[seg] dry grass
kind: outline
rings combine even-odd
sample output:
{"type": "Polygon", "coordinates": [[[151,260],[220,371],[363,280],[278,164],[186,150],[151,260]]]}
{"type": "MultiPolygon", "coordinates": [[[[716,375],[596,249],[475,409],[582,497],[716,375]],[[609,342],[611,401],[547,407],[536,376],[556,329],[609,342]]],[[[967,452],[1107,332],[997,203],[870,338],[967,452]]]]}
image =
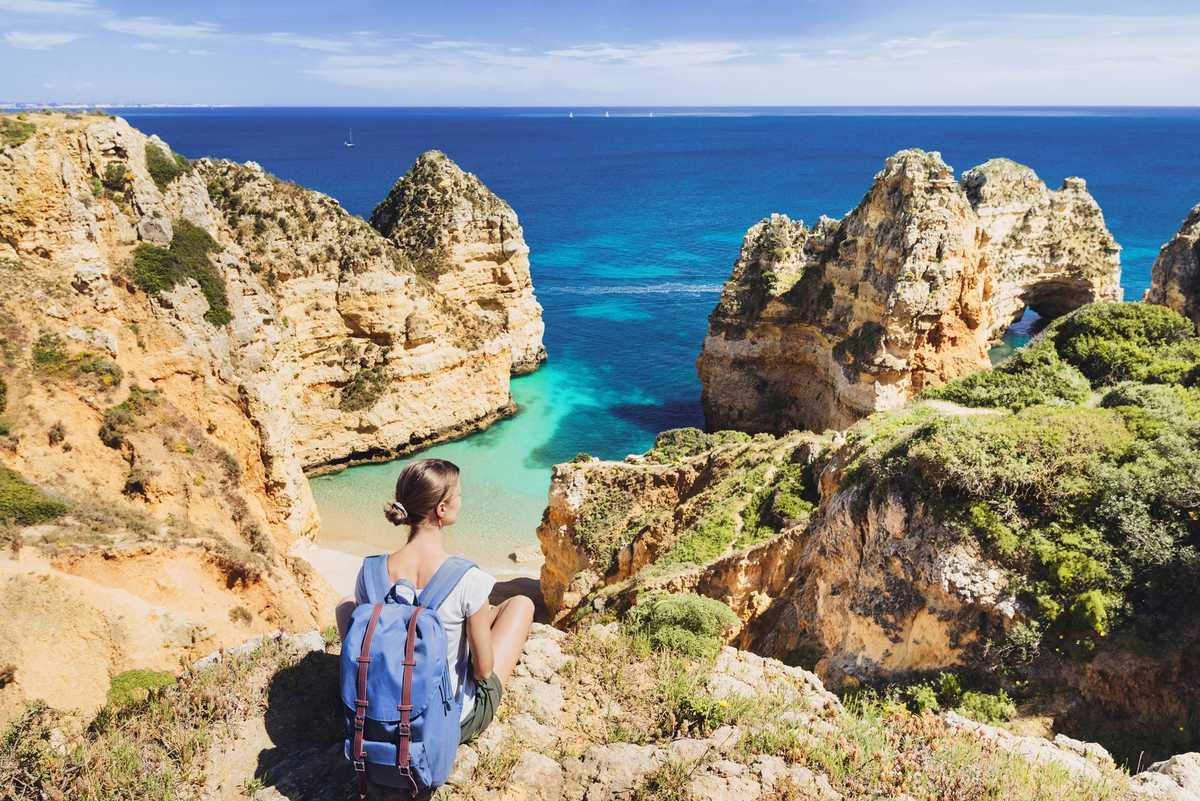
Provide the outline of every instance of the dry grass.
{"type": "MultiPolygon", "coordinates": [[[[285,676],[297,703],[325,714],[336,698],[330,679],[336,675],[336,660],[301,659],[273,640],[246,656],[226,659],[203,671],[185,670],[172,685],[145,687],[144,698],[108,705],[90,722],[40,706],[31,707],[0,735],[0,799],[69,799],[83,801],[166,801],[200,796],[205,782],[204,770],[209,753],[243,720],[264,711],[280,677],[285,676]],[[304,698],[302,687],[311,695],[329,695],[329,703],[304,698]]],[[[309,738],[330,743],[331,727],[312,728],[309,738]]]]}

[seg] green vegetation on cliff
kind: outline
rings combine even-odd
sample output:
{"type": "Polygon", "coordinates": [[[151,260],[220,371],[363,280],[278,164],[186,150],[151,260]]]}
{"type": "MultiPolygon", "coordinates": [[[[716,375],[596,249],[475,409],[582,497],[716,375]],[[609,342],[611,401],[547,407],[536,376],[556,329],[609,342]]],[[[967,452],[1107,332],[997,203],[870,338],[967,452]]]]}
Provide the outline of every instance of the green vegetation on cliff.
{"type": "Polygon", "coordinates": [[[180,175],[191,172],[192,166],[189,160],[178,154],[164,150],[152,142],[147,142],[145,146],[145,155],[148,172],[160,190],[165,190],[168,184],[180,175]]]}
{"type": "Polygon", "coordinates": [[[33,525],[45,522],[64,514],[67,509],[66,505],[50,497],[40,489],[27,481],[15,471],[0,467],[0,524],[33,525]]]}
{"type": "Polygon", "coordinates": [[[714,657],[720,649],[726,637],[737,629],[741,622],[730,608],[720,601],[691,593],[671,593],[655,592],[642,597],[627,615],[626,622],[631,630],[647,638],[652,648],[694,657],[714,657]]]}
{"type": "Polygon", "coordinates": [[[157,294],[171,290],[179,283],[191,278],[198,283],[209,305],[204,318],[215,326],[226,325],[231,319],[223,277],[211,263],[209,253],[221,251],[220,245],[203,229],[185,220],[176,220],[173,224],[173,237],[168,249],[142,242],[134,251],[130,271],[133,281],[147,293],[157,294]]]}
{"type": "Polygon", "coordinates": [[[849,475],[872,497],[897,488],[921,500],[954,529],[977,538],[991,557],[1010,570],[1037,629],[1057,653],[1088,654],[1102,639],[1120,631],[1143,640],[1167,639],[1200,600],[1200,381],[1200,342],[1189,321],[1167,308],[1149,305],[1100,303],[1087,306],[1053,323],[1035,342],[1000,366],[927,392],[924,396],[997,411],[965,414],[942,413],[920,405],[868,421],[851,432],[851,445],[858,450],[849,475]]]}
{"type": "Polygon", "coordinates": [[[0,146],[7,147],[19,146],[32,137],[36,130],[36,126],[33,122],[24,121],[18,117],[2,116],[0,120],[0,146]]]}

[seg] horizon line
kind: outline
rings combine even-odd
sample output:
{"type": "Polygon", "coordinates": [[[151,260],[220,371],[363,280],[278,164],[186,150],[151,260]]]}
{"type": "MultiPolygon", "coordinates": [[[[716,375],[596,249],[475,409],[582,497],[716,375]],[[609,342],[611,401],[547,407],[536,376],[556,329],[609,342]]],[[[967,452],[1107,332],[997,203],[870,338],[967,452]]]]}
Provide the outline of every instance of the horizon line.
{"type": "Polygon", "coordinates": [[[712,105],[700,104],[600,104],[554,105],[415,104],[411,105],[395,104],[369,105],[343,104],[294,104],[143,102],[130,101],[112,102],[72,101],[0,101],[0,109],[49,110],[123,108],[265,108],[288,109],[420,109],[443,110],[486,109],[548,109],[568,111],[582,109],[610,110],[615,109],[664,110],[679,109],[965,109],[1149,109],[1200,110],[1200,104],[1021,104],[1004,103],[984,104],[878,104],[874,103],[854,104],[759,104],[751,105],[717,104],[712,105]]]}

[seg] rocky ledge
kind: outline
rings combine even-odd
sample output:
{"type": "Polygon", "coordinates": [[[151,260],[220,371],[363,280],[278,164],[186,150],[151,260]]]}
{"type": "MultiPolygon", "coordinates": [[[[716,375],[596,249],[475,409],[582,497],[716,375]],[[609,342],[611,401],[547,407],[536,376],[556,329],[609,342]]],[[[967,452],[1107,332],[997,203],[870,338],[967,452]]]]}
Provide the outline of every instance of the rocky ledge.
{"type": "Polygon", "coordinates": [[[1068,177],[1059,191],[1050,191],[1030,168],[996,158],[966,172],[959,181],[937,152],[904,150],[889,158],[860,204],[841,221],[823,217],[812,227],[777,214],[751,227],[716,308],[698,362],[707,426],[753,432],[844,428],[869,413],[899,406],[925,389],[987,366],[987,349],[1027,308],[1051,318],[1089,302],[1121,299],[1118,249],[1082,179],[1068,177]]]}
{"type": "MultiPolygon", "coordinates": [[[[1053,741],[1025,737],[954,715],[915,715],[880,700],[843,705],[812,673],[727,647],[704,659],[654,649],[629,628],[613,622],[570,633],[536,625],[494,723],[477,741],[460,749],[454,774],[436,798],[559,801],[772,799],[945,798],[951,790],[971,797],[1088,799],[1102,801],[1139,797],[1194,801],[1200,792],[1200,754],[1181,754],[1130,777],[1098,746],[1061,737],[1053,741]]],[[[16,788],[18,797],[70,797],[87,789],[118,796],[309,801],[341,801],[357,797],[353,773],[343,759],[337,692],[337,646],[313,634],[260,641],[209,659],[173,684],[132,694],[81,732],[82,720],[35,709],[16,724],[13,750],[0,753],[0,789],[16,788]],[[121,760],[116,745],[137,749],[139,760],[121,760]],[[181,756],[170,744],[181,741],[196,743],[181,756]]]]}

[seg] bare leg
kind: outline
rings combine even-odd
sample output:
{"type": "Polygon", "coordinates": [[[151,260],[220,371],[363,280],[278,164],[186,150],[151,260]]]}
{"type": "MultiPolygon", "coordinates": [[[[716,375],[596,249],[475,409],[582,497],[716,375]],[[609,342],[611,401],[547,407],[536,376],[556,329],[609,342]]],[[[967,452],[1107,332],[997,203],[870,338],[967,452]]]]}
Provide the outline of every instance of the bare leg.
{"type": "Polygon", "coordinates": [[[519,659],[528,636],[535,611],[533,602],[526,596],[517,595],[510,597],[494,608],[495,615],[491,627],[494,662],[494,672],[503,684],[507,683],[519,659]]]}
{"type": "Polygon", "coordinates": [[[356,606],[355,599],[350,597],[344,597],[338,604],[335,609],[335,618],[340,640],[344,640],[349,628],[351,616],[356,606]]]}

